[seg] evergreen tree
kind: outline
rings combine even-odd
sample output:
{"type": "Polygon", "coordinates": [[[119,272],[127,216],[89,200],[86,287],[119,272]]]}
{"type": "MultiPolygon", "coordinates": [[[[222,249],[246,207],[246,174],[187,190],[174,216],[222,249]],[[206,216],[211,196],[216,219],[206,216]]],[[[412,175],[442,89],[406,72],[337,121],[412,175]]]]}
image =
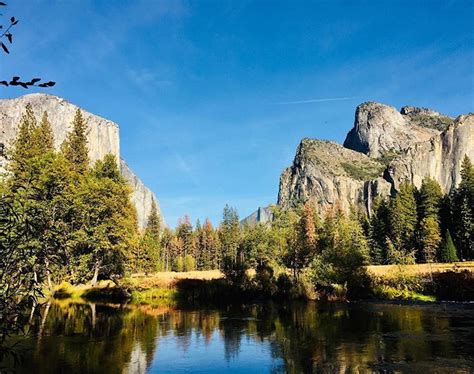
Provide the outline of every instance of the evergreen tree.
{"type": "Polygon", "coordinates": [[[238,250],[240,239],[240,227],[238,214],[236,210],[226,205],[223,212],[223,219],[219,228],[219,236],[221,245],[222,253],[222,257],[228,259],[231,263],[235,263],[239,260],[238,257],[238,250]]]}
{"type": "Polygon", "coordinates": [[[13,142],[9,156],[11,160],[9,168],[16,179],[25,178],[26,170],[26,163],[34,156],[35,156],[33,144],[33,139],[34,133],[37,127],[37,122],[31,104],[26,105],[25,112],[22,116],[18,129],[17,136],[13,142]]]}
{"type": "Polygon", "coordinates": [[[367,240],[362,227],[360,221],[344,214],[337,207],[336,210],[329,210],[326,215],[323,226],[323,237],[320,242],[321,254],[317,255],[312,264],[312,275],[313,281],[317,286],[328,287],[335,283],[343,285],[347,284],[349,291],[354,290],[360,283],[363,278],[364,266],[367,265],[369,258],[369,250],[367,240]]]}
{"type": "Polygon", "coordinates": [[[155,201],[153,198],[150,214],[149,213],[146,229],[146,233],[151,236],[151,238],[157,242],[159,242],[161,230],[161,222],[160,217],[158,213],[157,206],[155,201]]]}
{"type": "Polygon", "coordinates": [[[190,222],[189,216],[185,215],[184,220],[179,219],[178,225],[176,229],[176,236],[181,240],[182,244],[182,252],[178,255],[182,258],[183,264],[183,271],[189,271],[186,267],[187,262],[185,260],[187,256],[194,256],[195,245],[194,241],[193,228],[190,222]]]}
{"type": "Polygon", "coordinates": [[[402,250],[408,253],[414,249],[415,245],[415,231],[417,223],[417,211],[414,186],[408,182],[402,182],[400,185],[399,190],[395,198],[392,199],[390,206],[390,213],[389,217],[390,227],[390,238],[397,249],[402,250]]]}
{"type": "Polygon", "coordinates": [[[161,259],[162,267],[164,271],[170,271],[172,267],[172,259],[173,249],[172,245],[174,237],[173,232],[169,228],[165,227],[162,233],[160,242],[161,252],[161,259]]]}
{"type": "Polygon", "coordinates": [[[474,168],[469,158],[465,156],[462,163],[461,172],[461,181],[458,187],[453,194],[452,217],[455,235],[455,241],[460,254],[461,259],[474,259],[474,168]]]}
{"type": "Polygon", "coordinates": [[[436,260],[436,256],[441,240],[440,213],[443,201],[443,194],[439,185],[436,181],[428,177],[424,177],[421,187],[418,193],[418,219],[419,221],[417,233],[417,242],[420,253],[419,257],[428,262],[433,262],[436,260]]]}
{"type": "Polygon", "coordinates": [[[87,125],[83,117],[80,109],[77,109],[72,125],[73,127],[62,146],[62,151],[66,159],[70,161],[74,170],[82,175],[87,171],[89,163],[87,133],[87,125]]]}
{"type": "Polygon", "coordinates": [[[441,241],[440,229],[438,220],[435,216],[429,215],[421,221],[420,227],[420,231],[422,250],[422,255],[424,260],[429,263],[436,261],[436,257],[441,241]]]}
{"type": "Polygon", "coordinates": [[[442,242],[440,250],[440,258],[442,262],[446,262],[447,263],[459,261],[457,254],[457,251],[453,241],[449,230],[446,230],[446,234],[445,237],[442,242]]]}
{"type": "Polygon", "coordinates": [[[386,240],[389,235],[390,221],[389,223],[390,212],[389,205],[386,199],[382,198],[378,198],[374,203],[373,212],[370,218],[369,234],[370,252],[370,256],[372,264],[383,264],[388,262],[386,240]]]}
{"type": "Polygon", "coordinates": [[[46,111],[43,114],[41,121],[38,127],[37,126],[35,137],[37,142],[38,152],[40,154],[48,152],[54,151],[54,135],[53,130],[46,111]]]}
{"type": "Polygon", "coordinates": [[[422,184],[418,193],[418,198],[419,202],[418,206],[419,216],[420,221],[430,216],[438,218],[440,213],[441,203],[442,205],[443,194],[440,186],[438,182],[431,178],[425,177],[422,182],[422,184]]]}
{"type": "Polygon", "coordinates": [[[122,178],[116,178],[119,174],[117,163],[111,156],[106,156],[105,160],[97,162],[91,172],[80,178],[80,182],[76,184],[78,201],[75,205],[75,216],[80,219],[79,228],[75,233],[75,244],[74,242],[77,271],[75,275],[77,281],[83,281],[92,277],[92,284],[96,283],[99,278],[113,279],[123,274],[125,269],[124,261],[128,254],[136,229],[136,213],[130,201],[131,189],[122,178]]]}

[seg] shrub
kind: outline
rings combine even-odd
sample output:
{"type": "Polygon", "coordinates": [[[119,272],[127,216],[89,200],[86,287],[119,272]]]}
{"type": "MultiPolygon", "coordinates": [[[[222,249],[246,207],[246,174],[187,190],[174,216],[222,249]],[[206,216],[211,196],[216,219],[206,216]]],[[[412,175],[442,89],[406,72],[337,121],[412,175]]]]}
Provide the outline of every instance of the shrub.
{"type": "Polygon", "coordinates": [[[434,273],[432,285],[433,289],[432,291],[442,300],[464,301],[470,301],[474,300],[474,273],[468,270],[464,270],[460,271],[450,271],[434,273]]]}

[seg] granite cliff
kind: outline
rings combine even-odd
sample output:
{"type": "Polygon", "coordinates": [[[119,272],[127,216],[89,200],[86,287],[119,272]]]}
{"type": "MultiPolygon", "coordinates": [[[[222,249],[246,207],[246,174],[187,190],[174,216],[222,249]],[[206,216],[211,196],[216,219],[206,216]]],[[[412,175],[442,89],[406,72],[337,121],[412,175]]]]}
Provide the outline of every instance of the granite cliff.
{"type": "Polygon", "coordinates": [[[358,106],[356,110],[354,125],[347,135],[343,146],[333,142],[310,139],[303,139],[298,147],[292,166],[284,170],[281,176],[278,198],[278,204],[285,207],[290,207],[309,199],[314,200],[321,211],[329,205],[338,204],[347,211],[351,205],[361,205],[370,213],[374,196],[395,194],[403,180],[409,180],[419,187],[425,175],[434,178],[446,193],[460,182],[460,165],[465,154],[474,160],[474,114],[463,115],[453,119],[440,113],[426,108],[404,107],[399,111],[392,107],[369,101],[358,106]]]}
{"type": "MultiPolygon", "coordinates": [[[[10,146],[12,141],[16,136],[21,117],[27,104],[31,104],[36,115],[40,117],[45,110],[48,114],[55,137],[55,144],[58,148],[65,139],[67,134],[71,129],[72,120],[78,107],[59,97],[45,94],[31,94],[12,99],[0,99],[0,150],[4,149],[0,155],[0,171],[5,168],[7,161],[4,155],[4,150],[10,146]]],[[[134,190],[131,199],[136,208],[139,227],[144,228],[154,200],[159,207],[157,198],[152,191],[147,188],[120,157],[120,146],[119,127],[116,123],[81,109],[88,126],[88,138],[89,156],[92,163],[110,153],[116,157],[122,174],[134,190]]]]}

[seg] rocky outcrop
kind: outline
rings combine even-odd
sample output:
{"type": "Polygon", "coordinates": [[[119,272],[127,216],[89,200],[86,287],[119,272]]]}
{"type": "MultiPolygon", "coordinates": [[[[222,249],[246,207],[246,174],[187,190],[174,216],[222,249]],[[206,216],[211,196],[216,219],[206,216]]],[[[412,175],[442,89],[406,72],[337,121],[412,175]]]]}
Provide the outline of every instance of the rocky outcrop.
{"type": "Polygon", "coordinates": [[[272,221],[273,217],[273,214],[270,206],[266,206],[268,207],[260,207],[254,212],[239,222],[242,226],[243,225],[247,224],[252,226],[258,223],[262,223],[263,224],[272,221]]]}
{"type": "MultiPolygon", "coordinates": [[[[38,119],[46,111],[52,126],[55,137],[55,144],[58,149],[72,127],[72,121],[78,107],[59,97],[45,94],[31,94],[12,99],[6,99],[0,100],[0,150],[7,150],[16,136],[21,117],[27,104],[31,104],[38,119]]],[[[155,200],[159,207],[155,194],[145,186],[120,157],[120,146],[119,127],[116,123],[83,110],[81,111],[88,125],[88,130],[87,134],[90,159],[92,163],[110,153],[116,156],[122,174],[133,188],[132,201],[136,207],[139,227],[144,228],[151,209],[151,201],[155,200]]],[[[0,152],[0,170],[5,168],[7,161],[4,156],[4,152],[0,152]]]]}
{"type": "Polygon", "coordinates": [[[394,108],[386,105],[372,102],[367,102],[358,106],[356,110],[354,125],[353,129],[349,131],[344,142],[344,147],[360,152],[364,153],[371,157],[377,158],[398,152],[409,147],[412,143],[427,141],[433,136],[439,134],[440,130],[438,130],[436,125],[449,120],[449,118],[431,110],[408,107],[404,107],[401,113],[394,108]]]}
{"type": "Polygon", "coordinates": [[[474,114],[459,116],[446,130],[427,141],[412,145],[390,163],[387,169],[387,178],[392,184],[396,191],[403,180],[410,180],[416,187],[420,187],[424,177],[430,177],[434,179],[438,182],[445,193],[449,192],[451,188],[458,185],[460,181],[460,174],[461,164],[465,155],[474,161],[474,114]]]}
{"type": "Polygon", "coordinates": [[[281,173],[278,203],[284,207],[291,207],[308,200],[314,200],[321,211],[328,206],[337,204],[347,212],[351,205],[363,205],[370,214],[374,198],[380,195],[385,196],[396,193],[402,181],[409,180],[419,188],[423,178],[428,176],[435,179],[446,193],[460,183],[460,169],[464,154],[474,160],[474,114],[461,116],[454,120],[438,112],[425,108],[403,107],[399,113],[395,108],[378,103],[368,102],[357,107],[354,126],[348,134],[343,146],[333,142],[308,139],[303,139],[298,148],[292,165],[281,173]]]}
{"type": "Polygon", "coordinates": [[[299,146],[292,166],[284,170],[281,176],[278,198],[278,204],[284,207],[292,207],[309,199],[314,201],[319,209],[323,210],[329,205],[337,204],[343,209],[347,211],[351,205],[361,205],[368,206],[367,198],[385,191],[389,191],[390,185],[382,179],[384,165],[362,153],[348,149],[334,142],[309,139],[303,139],[299,146]]]}

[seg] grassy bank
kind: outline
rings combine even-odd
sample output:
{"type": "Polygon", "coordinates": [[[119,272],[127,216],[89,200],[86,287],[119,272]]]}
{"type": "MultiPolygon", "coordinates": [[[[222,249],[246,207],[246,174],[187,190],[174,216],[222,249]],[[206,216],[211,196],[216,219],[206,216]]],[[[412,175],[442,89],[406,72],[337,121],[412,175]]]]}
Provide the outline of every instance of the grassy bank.
{"type": "MultiPolygon", "coordinates": [[[[256,280],[255,271],[248,271],[246,280],[241,284],[231,284],[225,281],[222,273],[217,270],[207,271],[175,272],[163,272],[151,274],[138,274],[122,279],[116,284],[110,281],[101,281],[94,287],[87,285],[71,285],[65,282],[56,287],[53,293],[55,298],[71,298],[91,300],[129,301],[140,304],[174,304],[182,302],[228,302],[242,300],[257,300],[271,297],[284,298],[303,298],[314,299],[323,298],[340,300],[345,298],[344,286],[336,285],[328,292],[314,292],[308,279],[304,274],[296,283],[291,283],[288,276],[271,278],[263,285],[256,280]]],[[[367,266],[367,278],[364,284],[364,297],[383,300],[403,300],[424,301],[451,300],[462,301],[474,299],[474,261],[454,264],[421,264],[401,266],[389,265],[367,266]]]]}

